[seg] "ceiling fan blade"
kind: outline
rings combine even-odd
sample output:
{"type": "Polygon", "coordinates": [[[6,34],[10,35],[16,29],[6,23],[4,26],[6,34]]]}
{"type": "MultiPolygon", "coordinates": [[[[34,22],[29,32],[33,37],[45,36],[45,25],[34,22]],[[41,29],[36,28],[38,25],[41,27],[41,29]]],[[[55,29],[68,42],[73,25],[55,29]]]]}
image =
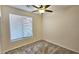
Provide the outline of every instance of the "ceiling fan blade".
{"type": "Polygon", "coordinates": [[[32,6],[34,7],[38,9],[39,9],[37,6],[33,5],[32,6]]]}
{"type": "Polygon", "coordinates": [[[37,12],[39,10],[34,10],[36,11],[31,11],[33,12],[37,12]]]}
{"type": "Polygon", "coordinates": [[[42,6],[41,4],[39,8],[43,8],[43,4],[42,6]]]}
{"type": "Polygon", "coordinates": [[[48,10],[44,10],[47,12],[52,12],[54,11],[48,10]]]}
{"type": "Polygon", "coordinates": [[[46,5],[45,8],[47,8],[51,5],[46,5]]]}

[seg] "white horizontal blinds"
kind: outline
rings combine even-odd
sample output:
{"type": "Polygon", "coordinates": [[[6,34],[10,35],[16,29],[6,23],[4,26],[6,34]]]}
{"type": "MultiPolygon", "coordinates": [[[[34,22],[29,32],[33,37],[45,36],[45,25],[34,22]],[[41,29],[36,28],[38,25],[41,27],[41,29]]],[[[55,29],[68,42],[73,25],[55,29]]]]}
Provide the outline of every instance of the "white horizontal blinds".
{"type": "Polygon", "coordinates": [[[23,21],[23,25],[24,37],[28,37],[32,36],[32,18],[30,17],[24,17],[23,21]]]}
{"type": "Polygon", "coordinates": [[[21,16],[13,14],[9,14],[10,20],[9,18],[10,22],[10,34],[11,40],[17,40],[19,38],[28,37],[32,36],[32,18],[31,17],[21,16]]]}
{"type": "Polygon", "coordinates": [[[22,38],[23,34],[22,31],[22,17],[17,15],[12,14],[8,15],[10,16],[10,32],[12,41],[14,39],[22,38]]]}

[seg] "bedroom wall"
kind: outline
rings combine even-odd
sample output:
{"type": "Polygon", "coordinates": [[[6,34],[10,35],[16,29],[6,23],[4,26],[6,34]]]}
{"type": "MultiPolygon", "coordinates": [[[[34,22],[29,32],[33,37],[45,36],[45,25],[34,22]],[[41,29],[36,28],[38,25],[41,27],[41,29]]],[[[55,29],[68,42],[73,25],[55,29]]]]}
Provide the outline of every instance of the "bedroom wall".
{"type": "Polygon", "coordinates": [[[63,47],[74,51],[77,52],[79,52],[79,6],[53,6],[52,9],[54,12],[52,13],[44,14],[43,17],[43,37],[44,35],[43,39],[55,44],[63,47]]]}
{"type": "Polygon", "coordinates": [[[2,35],[2,51],[3,53],[7,51],[11,50],[18,47],[31,43],[39,40],[42,39],[42,16],[37,14],[35,14],[28,12],[18,9],[8,6],[0,6],[3,8],[1,10],[2,14],[2,18],[1,22],[2,26],[1,25],[2,35]],[[9,34],[10,36],[9,31],[9,21],[8,23],[9,19],[9,15],[8,17],[9,13],[17,14],[25,16],[31,16],[33,19],[33,38],[31,39],[20,40],[15,42],[10,42],[10,41],[9,34]]]}
{"type": "Polygon", "coordinates": [[[0,7],[0,17],[1,15],[1,5],[0,7]]]}
{"type": "MultiPolygon", "coordinates": [[[[0,53],[1,51],[1,28],[0,30],[0,53]]],[[[1,5],[0,7],[0,29],[1,27],[1,5]]]]}

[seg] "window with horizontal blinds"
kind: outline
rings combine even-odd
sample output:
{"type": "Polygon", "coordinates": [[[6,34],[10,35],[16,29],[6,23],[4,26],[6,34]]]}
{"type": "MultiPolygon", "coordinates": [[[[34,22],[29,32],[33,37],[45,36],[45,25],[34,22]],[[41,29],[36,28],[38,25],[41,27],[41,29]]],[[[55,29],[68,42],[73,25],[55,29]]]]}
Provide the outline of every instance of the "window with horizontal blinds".
{"type": "Polygon", "coordinates": [[[13,41],[26,37],[27,38],[32,37],[32,17],[22,16],[21,15],[9,14],[9,18],[10,28],[10,37],[11,41],[13,41]]]}

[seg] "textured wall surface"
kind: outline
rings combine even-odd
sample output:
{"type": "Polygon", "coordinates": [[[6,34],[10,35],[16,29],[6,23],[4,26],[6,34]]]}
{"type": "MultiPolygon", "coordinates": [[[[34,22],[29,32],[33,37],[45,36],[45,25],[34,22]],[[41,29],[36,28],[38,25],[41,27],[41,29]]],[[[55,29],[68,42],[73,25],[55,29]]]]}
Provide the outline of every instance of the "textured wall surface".
{"type": "Polygon", "coordinates": [[[44,31],[43,29],[44,33],[44,39],[52,43],[54,43],[63,47],[70,49],[74,51],[79,52],[79,45],[78,47],[79,43],[79,6],[65,6],[67,5],[63,6],[64,5],[61,6],[57,5],[59,6],[54,6],[51,8],[53,11],[53,13],[44,14],[43,21],[43,27],[44,31]]]}
{"type": "Polygon", "coordinates": [[[1,51],[1,5],[0,7],[0,53],[1,51]]]}

